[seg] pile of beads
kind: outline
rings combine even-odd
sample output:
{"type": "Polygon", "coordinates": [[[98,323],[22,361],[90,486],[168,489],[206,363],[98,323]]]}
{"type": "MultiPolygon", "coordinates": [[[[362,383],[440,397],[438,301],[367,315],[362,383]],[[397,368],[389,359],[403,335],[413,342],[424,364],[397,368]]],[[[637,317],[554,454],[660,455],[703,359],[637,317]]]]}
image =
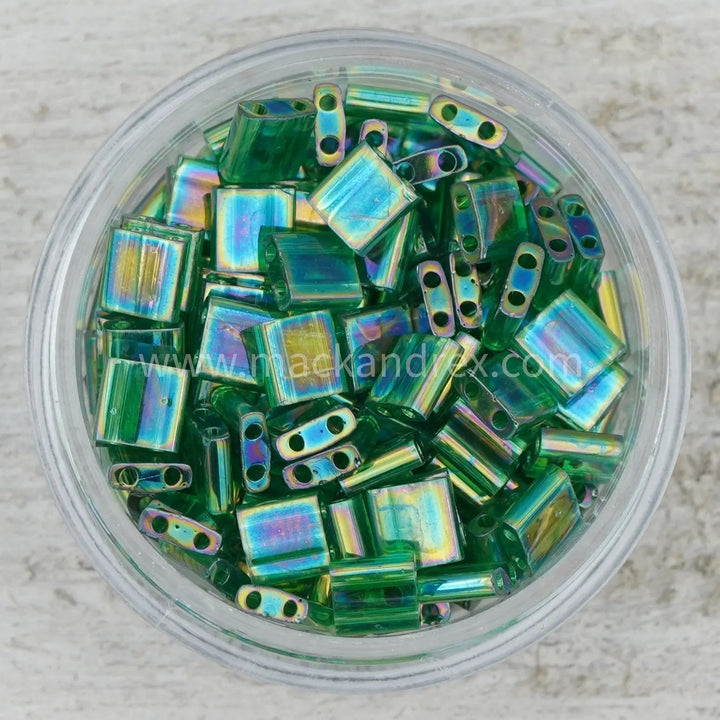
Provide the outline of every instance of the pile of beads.
{"type": "Polygon", "coordinates": [[[207,151],[199,157],[181,156],[135,214],[111,229],[104,272],[88,344],[88,390],[96,422],[96,441],[110,453],[109,481],[122,496],[137,526],[170,560],[182,563],[245,612],[343,635],[407,631],[442,623],[477,601],[494,602],[533,575],[575,529],[623,458],[623,438],[606,429],[630,376],[617,362],[627,348],[615,275],[603,269],[604,245],[584,198],[564,190],[501,123],[447,96],[375,86],[319,84],[312,97],[241,102],[232,119],[206,130],[207,151]]]}

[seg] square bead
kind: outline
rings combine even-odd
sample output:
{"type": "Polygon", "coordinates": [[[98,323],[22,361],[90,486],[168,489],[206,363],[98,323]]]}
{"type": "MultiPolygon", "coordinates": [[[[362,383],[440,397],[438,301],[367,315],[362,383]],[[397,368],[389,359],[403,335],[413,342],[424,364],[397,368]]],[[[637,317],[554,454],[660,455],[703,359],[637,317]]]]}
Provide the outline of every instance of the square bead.
{"type": "Polygon", "coordinates": [[[347,383],[340,361],[340,355],[333,327],[332,315],[327,311],[317,311],[279,319],[260,324],[243,334],[251,350],[251,362],[258,372],[258,380],[264,385],[270,407],[294,404],[347,391],[347,383]]]}
{"type": "Polygon", "coordinates": [[[566,291],[547,307],[516,335],[514,343],[521,355],[530,357],[536,362],[558,397],[563,400],[573,397],[623,354],[625,346],[573,291],[566,291]]]}
{"type": "Polygon", "coordinates": [[[327,223],[356,254],[366,255],[395,220],[409,210],[420,199],[412,186],[401,179],[375,149],[363,140],[320,184],[309,197],[309,202],[327,223]]]}
{"type": "Polygon", "coordinates": [[[242,332],[260,323],[266,322],[278,316],[276,312],[243,303],[233,299],[210,295],[207,302],[206,314],[197,362],[197,372],[200,377],[231,384],[257,385],[257,384],[242,332]]]}
{"type": "Polygon", "coordinates": [[[240,507],[237,512],[238,527],[250,575],[254,582],[269,583],[310,578],[326,572],[330,561],[330,555],[325,536],[319,503],[316,495],[305,495],[301,497],[240,507]]]}
{"type": "Polygon", "coordinates": [[[189,387],[189,374],[187,370],[148,364],[116,358],[109,358],[105,367],[98,401],[96,435],[96,440],[103,444],[126,445],[174,453],[178,449],[183,411],[189,387]]]}
{"type": "Polygon", "coordinates": [[[413,550],[418,567],[428,567],[455,562],[463,558],[455,505],[447,472],[440,471],[428,479],[418,482],[368,490],[367,495],[369,518],[374,531],[377,550],[382,554],[403,550],[413,550]]]}
{"type": "Polygon", "coordinates": [[[607,369],[586,386],[583,391],[575,396],[564,405],[560,406],[559,413],[565,422],[576,429],[589,431],[594,428],[620,398],[630,378],[627,372],[618,364],[607,369]]]}
{"type": "Polygon", "coordinates": [[[247,188],[225,187],[214,189],[212,195],[213,220],[215,229],[214,266],[218,271],[258,273],[264,264],[260,255],[260,235],[263,228],[269,229],[292,228],[294,216],[294,190],[290,188],[247,188]]]}
{"type": "Polygon", "coordinates": [[[337,322],[340,334],[344,341],[344,349],[347,353],[345,365],[349,368],[350,381],[355,392],[370,389],[381,368],[383,356],[390,351],[399,337],[413,332],[411,317],[407,307],[399,305],[379,307],[341,316],[337,322]]]}
{"type": "Polygon", "coordinates": [[[101,293],[101,308],[109,312],[116,312],[161,322],[173,323],[178,321],[182,299],[182,280],[186,259],[187,243],[177,238],[162,237],[116,228],[111,237],[106,260],[105,277],[101,293]]]}

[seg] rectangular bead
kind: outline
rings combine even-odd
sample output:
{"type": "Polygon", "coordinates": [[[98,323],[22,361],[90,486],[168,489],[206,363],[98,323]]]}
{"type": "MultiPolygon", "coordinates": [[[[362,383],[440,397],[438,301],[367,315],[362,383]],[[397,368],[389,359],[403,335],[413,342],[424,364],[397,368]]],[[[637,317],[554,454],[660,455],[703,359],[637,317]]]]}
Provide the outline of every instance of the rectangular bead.
{"type": "Polygon", "coordinates": [[[168,225],[175,224],[183,225],[198,229],[207,229],[208,225],[207,208],[205,196],[211,193],[214,188],[220,184],[216,162],[190,157],[180,156],[172,174],[172,179],[166,214],[166,221],[168,225]]]}
{"type": "Polygon", "coordinates": [[[559,398],[564,401],[574,396],[605,369],[621,356],[625,349],[623,344],[577,295],[568,290],[549,305],[516,335],[514,344],[521,355],[531,357],[537,364],[559,398]]]}
{"type": "Polygon", "coordinates": [[[522,567],[526,567],[529,572],[534,573],[549,555],[582,521],[574,489],[567,474],[560,468],[552,467],[525,490],[520,498],[507,510],[502,519],[503,537],[509,556],[522,567]]]}
{"type": "Polygon", "coordinates": [[[258,381],[264,385],[270,407],[288,405],[345,392],[347,388],[346,378],[340,362],[339,351],[334,331],[332,315],[327,311],[317,311],[266,322],[243,334],[252,347],[251,362],[256,367],[258,381]]]}
{"type": "Polygon", "coordinates": [[[345,157],[309,196],[309,202],[337,235],[357,254],[367,255],[394,221],[410,209],[419,199],[413,187],[397,176],[384,158],[365,141],[345,157]]]}
{"type": "Polygon", "coordinates": [[[189,376],[186,370],[159,366],[115,358],[109,358],[105,367],[98,401],[96,439],[100,443],[128,445],[167,452],[175,452],[179,446],[182,417],[189,384],[189,376]]]}
{"type": "Polygon", "coordinates": [[[262,231],[270,232],[279,229],[288,229],[292,227],[294,218],[294,189],[289,187],[263,188],[248,188],[225,187],[214,189],[212,195],[213,218],[215,235],[213,260],[215,269],[226,272],[260,273],[264,268],[264,260],[261,254],[260,236],[262,231]]]}
{"type": "Polygon", "coordinates": [[[315,494],[268,502],[250,506],[241,506],[237,512],[238,525],[250,575],[254,582],[270,583],[311,578],[327,571],[330,561],[329,552],[324,532],[319,502],[315,494]]]}
{"type": "Polygon", "coordinates": [[[367,494],[368,511],[378,553],[381,555],[399,551],[410,551],[414,553],[418,567],[429,567],[459,561],[463,556],[453,495],[447,473],[440,471],[421,481],[388,487],[370,489],[367,494]]]}

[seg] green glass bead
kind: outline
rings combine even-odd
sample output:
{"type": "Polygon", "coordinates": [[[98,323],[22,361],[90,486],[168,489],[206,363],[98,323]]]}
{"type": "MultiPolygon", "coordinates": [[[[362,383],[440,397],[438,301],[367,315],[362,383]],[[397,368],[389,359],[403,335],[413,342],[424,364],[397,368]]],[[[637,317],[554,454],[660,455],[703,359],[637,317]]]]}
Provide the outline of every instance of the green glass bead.
{"type": "Polygon", "coordinates": [[[264,270],[264,258],[261,253],[261,231],[271,231],[275,229],[288,229],[292,227],[294,215],[294,189],[286,187],[262,188],[217,187],[213,189],[211,203],[214,234],[213,256],[214,268],[219,271],[233,273],[258,273],[264,270]]]}
{"type": "Polygon", "coordinates": [[[560,468],[550,467],[545,474],[530,485],[502,517],[503,540],[510,557],[519,559],[520,563],[532,573],[536,572],[550,554],[582,521],[574,489],[567,474],[560,468]]]}
{"type": "Polygon", "coordinates": [[[500,438],[462,399],[456,401],[451,408],[448,420],[432,439],[432,443],[441,461],[459,476],[460,480],[469,486],[468,493],[487,494],[494,495],[504,487],[526,448],[526,443],[520,438],[500,438]]]}
{"type": "Polygon", "coordinates": [[[486,259],[490,260],[512,256],[519,244],[529,239],[524,205],[515,179],[510,173],[489,179],[454,183],[451,188],[452,232],[455,244],[468,263],[475,264],[486,259]]]}
{"type": "Polygon", "coordinates": [[[181,281],[181,288],[180,309],[184,312],[188,312],[196,300],[195,296],[196,288],[196,274],[201,260],[203,239],[202,232],[187,226],[169,226],[152,218],[140,216],[124,217],[122,224],[122,228],[130,231],[152,236],[185,242],[187,246],[181,281]]]}
{"type": "Polygon", "coordinates": [[[222,153],[223,148],[229,134],[231,124],[233,120],[225,120],[207,129],[203,133],[207,145],[218,159],[222,153]]]}
{"type": "Polygon", "coordinates": [[[399,554],[370,559],[350,559],[334,561],[330,566],[330,580],[336,632],[340,635],[357,635],[406,631],[418,628],[420,624],[416,569],[412,554],[399,554]]]}
{"type": "Polygon", "coordinates": [[[309,202],[337,235],[357,254],[367,255],[395,221],[417,203],[419,198],[411,185],[399,178],[381,155],[367,143],[363,142],[347,155],[317,187],[309,197],[309,202]]]}
{"type": "Polygon", "coordinates": [[[483,571],[472,567],[455,567],[451,570],[446,568],[420,572],[418,576],[418,595],[421,603],[432,602],[464,602],[484,598],[506,595],[510,592],[512,585],[510,578],[506,571],[500,567],[483,571]]]}
{"type": "Polygon", "coordinates": [[[102,323],[99,340],[103,353],[102,364],[112,357],[149,363],[155,365],[169,365],[180,366],[184,353],[184,324],[177,324],[172,326],[133,319],[118,319],[110,318],[102,323]]]}
{"type": "Polygon", "coordinates": [[[331,503],[326,506],[328,533],[331,550],[335,558],[367,557],[373,554],[373,546],[369,520],[363,495],[356,495],[350,498],[331,503]]]}
{"type": "Polygon", "coordinates": [[[305,599],[291,593],[272,587],[250,584],[241,586],[238,590],[236,598],[237,605],[247,612],[280,621],[294,623],[300,623],[306,620],[308,615],[308,604],[305,599]]]}
{"type": "Polygon", "coordinates": [[[196,520],[173,509],[156,500],[152,500],[142,512],[138,521],[138,528],[145,534],[153,538],[162,539],[183,549],[205,555],[216,555],[220,549],[223,541],[222,534],[209,523],[196,520]]]}
{"type": "Polygon", "coordinates": [[[135,461],[137,462],[121,462],[115,463],[109,468],[108,476],[111,484],[120,490],[129,491],[136,495],[154,495],[159,493],[176,492],[189,488],[193,481],[193,473],[191,467],[183,463],[149,462],[135,461]]]}
{"type": "Polygon", "coordinates": [[[455,318],[453,306],[453,300],[447,278],[440,262],[433,260],[425,260],[416,267],[415,276],[422,293],[423,302],[430,332],[435,336],[450,338],[455,334],[455,318]]]}
{"type": "Polygon", "coordinates": [[[494,313],[486,320],[483,341],[484,346],[492,350],[498,351],[506,349],[521,326],[529,310],[539,285],[545,256],[543,249],[533,243],[523,242],[517,248],[509,272],[494,313]]]}
{"type": "Polygon", "coordinates": [[[318,84],[314,90],[314,103],[316,111],[314,129],[317,162],[320,166],[332,167],[341,162],[345,154],[346,132],[346,122],[341,91],[338,86],[331,84],[318,84]]]}
{"type": "Polygon", "coordinates": [[[481,306],[481,288],[476,267],[466,262],[460,252],[450,253],[447,260],[448,266],[447,271],[454,307],[455,314],[458,324],[465,330],[471,331],[479,329],[482,325],[483,317],[481,306]]]}
{"type": "Polygon", "coordinates": [[[383,360],[393,347],[400,336],[412,333],[413,328],[407,307],[399,305],[382,305],[374,308],[341,315],[337,318],[336,323],[345,354],[344,364],[347,369],[352,388],[356,392],[370,389],[383,367],[383,360]]]}
{"type": "Polygon", "coordinates": [[[182,284],[187,253],[187,242],[178,238],[162,237],[121,229],[116,229],[112,231],[106,259],[104,281],[101,292],[100,307],[108,312],[115,312],[159,322],[176,323],[179,319],[183,295],[182,284]]]}
{"type": "Polygon", "coordinates": [[[202,406],[193,410],[188,416],[188,441],[193,450],[194,474],[197,479],[196,488],[202,495],[205,507],[212,516],[232,513],[240,499],[240,493],[233,477],[230,434],[222,418],[210,407],[202,406]]]}
{"type": "Polygon", "coordinates": [[[620,300],[616,274],[612,269],[598,273],[596,286],[597,302],[601,317],[610,330],[627,346],[627,338],[620,300]]]}
{"type": "Polygon", "coordinates": [[[545,253],[545,259],[540,284],[533,300],[533,306],[539,308],[546,306],[568,287],[575,254],[568,227],[555,202],[542,194],[528,204],[528,225],[533,239],[541,245],[545,253]]]}
{"type": "Polygon", "coordinates": [[[403,89],[372,86],[354,83],[349,83],[346,90],[345,105],[347,113],[358,117],[371,118],[378,118],[382,120],[399,118],[405,120],[411,117],[422,117],[426,116],[430,108],[431,97],[427,93],[403,89]]]}
{"type": "Polygon", "coordinates": [[[181,156],[171,174],[170,192],[166,212],[166,222],[170,225],[179,225],[197,229],[207,229],[209,225],[207,209],[205,198],[220,182],[218,175],[217,165],[214,161],[181,156]]]}
{"type": "Polygon", "coordinates": [[[581,392],[559,407],[559,413],[562,420],[575,429],[589,431],[595,428],[617,403],[622,395],[630,379],[628,373],[617,364],[609,367],[588,384],[581,392]]]}
{"type": "Polygon", "coordinates": [[[471,368],[455,381],[458,390],[472,409],[494,432],[503,437],[513,437],[517,432],[537,426],[552,417],[558,411],[558,404],[541,379],[533,376],[526,364],[514,353],[502,353],[492,357],[479,368],[471,368]]]}
{"type": "Polygon", "coordinates": [[[350,495],[381,484],[389,479],[406,474],[422,465],[424,461],[421,451],[414,439],[405,437],[377,449],[376,454],[352,473],[340,479],[339,484],[345,494],[350,495]]]}
{"type": "Polygon", "coordinates": [[[352,408],[342,404],[323,399],[312,403],[302,412],[297,415],[293,427],[276,437],[274,443],[277,453],[283,460],[292,461],[315,454],[337,444],[353,433],[357,426],[356,416],[352,408]]]}
{"type": "Polygon", "coordinates": [[[496,149],[502,145],[507,135],[507,130],[504,126],[488,117],[482,113],[447,96],[439,96],[433,100],[429,110],[430,117],[453,134],[466,141],[490,149],[496,149]]]}
{"type": "Polygon", "coordinates": [[[415,482],[367,490],[368,512],[378,554],[390,554],[394,552],[410,551],[414,553],[417,566],[422,568],[443,565],[461,560],[463,556],[455,506],[448,474],[439,470],[415,482]]]}
{"type": "Polygon", "coordinates": [[[285,483],[292,490],[301,490],[318,487],[351,473],[362,464],[362,455],[358,448],[350,442],[346,442],[286,466],[282,472],[285,483]]]}
{"type": "Polygon", "coordinates": [[[385,363],[367,398],[368,408],[381,414],[415,422],[426,420],[443,392],[463,354],[463,348],[452,339],[416,334],[408,334],[399,338],[390,355],[384,356],[385,363]]]}
{"type": "Polygon", "coordinates": [[[272,501],[250,506],[240,506],[237,511],[238,526],[252,582],[269,584],[290,580],[300,580],[313,577],[327,572],[330,560],[329,552],[324,530],[319,502],[315,495],[305,495],[301,497],[272,501]]]}
{"type": "Polygon", "coordinates": [[[227,424],[231,431],[235,449],[240,458],[240,464],[243,486],[247,492],[258,493],[266,491],[270,485],[271,453],[270,441],[264,413],[249,403],[248,394],[234,387],[220,386],[212,391],[210,398],[211,404],[227,424]]]}
{"type": "Polygon", "coordinates": [[[315,113],[313,104],[308,98],[290,99],[271,99],[253,102],[243,102],[238,105],[218,163],[219,173],[226,185],[254,185],[294,179],[306,154],[315,113]]]}
{"type": "Polygon", "coordinates": [[[247,385],[258,385],[255,375],[253,361],[249,355],[243,331],[278,317],[277,312],[245,304],[232,299],[210,295],[204,313],[205,317],[198,355],[196,369],[198,375],[207,379],[225,383],[247,385]]]}
{"type": "Polygon", "coordinates": [[[582,197],[574,194],[564,196],[558,200],[558,206],[567,223],[574,246],[575,254],[571,276],[572,286],[576,293],[584,299],[589,299],[593,295],[591,291],[601,267],[605,253],[598,229],[582,197]]]}
{"type": "Polygon", "coordinates": [[[105,367],[97,411],[96,440],[103,444],[127,445],[167,452],[176,452],[180,442],[180,432],[185,402],[188,393],[189,375],[186,370],[152,365],[115,358],[109,358],[105,367]]]}
{"type": "Polygon", "coordinates": [[[257,370],[257,379],[264,387],[270,407],[289,405],[347,391],[347,384],[341,364],[331,314],[327,311],[316,311],[270,321],[257,325],[242,335],[251,348],[251,363],[257,370]]]}
{"type": "Polygon", "coordinates": [[[526,472],[531,476],[542,475],[550,465],[558,465],[570,476],[582,478],[591,477],[596,482],[608,481],[623,458],[624,444],[622,436],[603,433],[586,432],[559,428],[545,427],[540,432],[525,461],[526,472]]]}
{"type": "Polygon", "coordinates": [[[302,232],[272,233],[264,238],[264,257],[267,264],[268,277],[273,290],[277,307],[281,310],[289,310],[321,308],[328,309],[351,309],[359,307],[363,303],[364,298],[354,254],[333,232],[302,232]]]}
{"type": "Polygon", "coordinates": [[[577,394],[606,368],[622,355],[625,349],[623,344],[577,295],[569,290],[562,294],[522,329],[515,337],[514,344],[520,354],[532,358],[540,368],[558,398],[564,401],[577,394]]]}
{"type": "Polygon", "coordinates": [[[410,254],[414,247],[417,237],[421,235],[419,216],[415,211],[411,210],[393,223],[383,236],[376,250],[363,258],[364,262],[365,277],[370,285],[389,294],[397,293],[404,283],[406,270],[410,254]]]}
{"type": "Polygon", "coordinates": [[[204,269],[201,274],[202,284],[202,295],[203,303],[211,295],[233,299],[248,305],[252,305],[268,309],[275,309],[275,300],[272,291],[266,287],[266,279],[264,275],[252,273],[220,273],[204,269]]]}

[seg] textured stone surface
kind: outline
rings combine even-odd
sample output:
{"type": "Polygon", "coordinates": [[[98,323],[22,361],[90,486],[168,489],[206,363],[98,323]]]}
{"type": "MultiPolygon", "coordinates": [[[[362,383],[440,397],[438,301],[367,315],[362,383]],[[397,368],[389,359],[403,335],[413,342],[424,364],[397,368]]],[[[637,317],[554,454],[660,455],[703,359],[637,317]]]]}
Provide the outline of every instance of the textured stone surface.
{"type": "Polygon", "coordinates": [[[431,718],[500,715],[521,718],[700,718],[720,716],[720,514],[716,503],[720,456],[720,290],[719,195],[720,24],[716,0],[616,0],[525,2],[514,0],[281,1],[71,0],[59,4],[36,0],[4,0],[0,28],[0,170],[1,285],[4,309],[0,335],[0,468],[0,573],[0,718],[211,718],[238,715],[254,718],[431,718]],[[539,644],[501,666],[442,686],[389,696],[370,706],[364,697],[345,698],[246,681],[212,665],[139,619],[88,566],[53,506],[34,451],[22,381],[23,324],[32,272],[53,215],[76,176],[110,132],[135,108],[178,75],[231,48],[286,33],[340,25],[382,26],[428,33],[481,49],[523,69],[560,93],[614,143],[653,200],[675,252],[685,290],[693,339],[694,385],[687,435],[670,488],[649,530],[622,570],[582,612],[539,644]]]}

